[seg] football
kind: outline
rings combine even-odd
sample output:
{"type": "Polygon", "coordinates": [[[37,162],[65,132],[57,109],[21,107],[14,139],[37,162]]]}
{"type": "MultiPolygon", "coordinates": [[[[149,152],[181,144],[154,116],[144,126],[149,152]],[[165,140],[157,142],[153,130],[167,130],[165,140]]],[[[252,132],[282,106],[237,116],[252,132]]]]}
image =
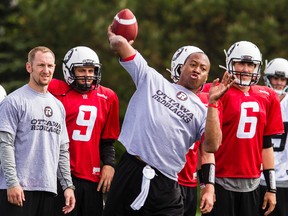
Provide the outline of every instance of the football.
{"type": "Polygon", "coordinates": [[[120,11],[115,15],[111,28],[112,32],[116,34],[116,35],[120,35],[127,39],[127,41],[134,40],[136,39],[138,32],[138,24],[136,18],[132,12],[128,9],[127,8],[120,11]]]}

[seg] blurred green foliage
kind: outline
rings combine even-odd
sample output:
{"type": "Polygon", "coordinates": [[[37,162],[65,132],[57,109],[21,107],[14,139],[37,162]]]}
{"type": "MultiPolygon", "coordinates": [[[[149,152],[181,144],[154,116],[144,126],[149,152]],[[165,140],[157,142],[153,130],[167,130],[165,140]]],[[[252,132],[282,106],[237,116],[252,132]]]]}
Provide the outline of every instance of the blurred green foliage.
{"type": "MultiPolygon", "coordinates": [[[[120,103],[120,114],[122,122],[129,100],[135,89],[134,85],[128,74],[121,68],[115,55],[109,48],[106,32],[108,26],[112,21],[115,14],[123,8],[129,8],[137,17],[139,28],[139,33],[134,45],[143,55],[152,66],[169,79],[169,74],[165,69],[170,67],[170,61],[173,54],[181,45],[193,45],[198,46],[208,54],[212,65],[209,80],[210,81],[217,77],[222,77],[223,70],[218,68],[219,64],[225,65],[225,57],[222,49],[228,49],[232,43],[241,40],[248,40],[256,44],[260,49],[263,55],[263,60],[278,57],[288,58],[288,32],[287,15],[288,7],[287,0],[272,1],[268,0],[172,0],[156,0],[152,1],[140,0],[79,0],[0,0],[0,83],[9,93],[27,82],[28,74],[25,69],[28,51],[33,47],[39,45],[46,45],[56,53],[57,62],[55,78],[63,79],[61,61],[66,52],[72,47],[80,45],[88,46],[96,51],[102,64],[102,85],[112,88],[118,95],[120,103]]],[[[117,158],[125,148],[117,142],[117,158]]]]}
{"type": "MultiPolygon", "coordinates": [[[[154,67],[168,79],[170,75],[165,69],[170,67],[170,61],[173,54],[178,48],[184,45],[193,45],[198,46],[206,52],[211,62],[211,68],[209,81],[222,76],[223,70],[218,68],[218,64],[225,65],[224,49],[228,49],[232,43],[242,40],[247,40],[253,42],[261,49],[263,60],[278,57],[288,58],[288,32],[287,15],[288,7],[287,0],[279,0],[275,1],[265,0],[158,0],[151,1],[141,0],[83,0],[79,1],[73,0],[1,0],[0,5],[0,82],[8,94],[28,81],[28,74],[25,69],[28,51],[35,46],[44,45],[52,49],[56,55],[56,71],[54,77],[63,79],[61,61],[65,54],[70,48],[80,45],[88,46],[96,51],[102,64],[102,84],[112,89],[118,94],[120,105],[120,119],[122,123],[128,102],[134,91],[135,87],[130,77],[119,64],[116,56],[109,48],[106,32],[108,26],[112,21],[115,14],[123,8],[129,8],[137,17],[139,28],[139,33],[134,45],[148,61],[150,65],[154,67]]],[[[121,143],[116,142],[116,163],[124,150],[121,143]]]]}

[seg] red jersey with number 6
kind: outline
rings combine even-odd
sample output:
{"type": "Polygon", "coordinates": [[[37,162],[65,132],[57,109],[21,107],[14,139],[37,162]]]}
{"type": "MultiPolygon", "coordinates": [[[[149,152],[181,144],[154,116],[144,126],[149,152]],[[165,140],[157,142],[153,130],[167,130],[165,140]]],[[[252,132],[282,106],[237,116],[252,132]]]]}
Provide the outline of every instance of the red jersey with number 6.
{"type": "Polygon", "coordinates": [[[279,98],[273,90],[265,86],[251,86],[248,92],[244,93],[239,89],[233,86],[220,98],[222,117],[222,144],[215,154],[216,166],[216,177],[239,178],[257,178],[260,176],[260,172],[262,160],[263,136],[283,133],[283,126],[279,98]]]}
{"type": "Polygon", "coordinates": [[[70,155],[71,173],[76,177],[99,183],[100,167],[100,152],[99,147],[100,139],[112,139],[116,140],[118,138],[120,129],[119,118],[119,104],[117,95],[111,89],[101,86],[84,94],[82,94],[73,89],[65,82],[60,80],[52,79],[49,85],[48,90],[63,103],[66,111],[66,121],[70,142],[69,147],[70,155]]]}

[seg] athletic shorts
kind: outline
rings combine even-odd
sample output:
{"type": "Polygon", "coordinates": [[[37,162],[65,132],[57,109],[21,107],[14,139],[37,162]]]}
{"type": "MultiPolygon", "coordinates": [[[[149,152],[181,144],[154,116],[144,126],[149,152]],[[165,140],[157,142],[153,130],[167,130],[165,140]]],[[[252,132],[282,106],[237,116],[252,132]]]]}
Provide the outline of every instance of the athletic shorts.
{"type": "Polygon", "coordinates": [[[155,215],[168,216],[183,215],[184,210],[183,207],[183,203],[180,188],[177,182],[168,178],[154,168],[156,174],[152,180],[151,178],[149,192],[147,198],[143,206],[138,210],[133,210],[130,205],[131,205],[139,194],[141,190],[142,179],[143,173],[142,175],[143,168],[148,164],[125,152],[122,156],[117,167],[105,205],[103,216],[128,216],[141,215],[150,216],[155,215]]]}
{"type": "Polygon", "coordinates": [[[0,193],[0,215],[7,216],[49,216],[53,215],[54,207],[54,202],[55,194],[49,192],[37,191],[24,191],[25,200],[22,207],[9,203],[7,197],[7,190],[2,190],[1,188],[0,193]]]}
{"type": "Polygon", "coordinates": [[[213,208],[211,212],[207,214],[203,214],[201,215],[210,216],[258,216],[259,214],[259,210],[260,204],[259,200],[260,196],[260,190],[258,189],[255,190],[250,192],[238,192],[230,191],[225,189],[220,185],[216,183],[215,185],[216,201],[213,208]]]}
{"type": "Polygon", "coordinates": [[[183,198],[184,208],[184,216],[194,216],[196,215],[197,203],[197,187],[189,187],[180,185],[181,193],[183,198]]]}
{"type": "MultiPolygon", "coordinates": [[[[274,210],[268,215],[271,216],[287,216],[288,214],[288,188],[283,188],[277,187],[276,199],[277,203],[274,210]]],[[[266,186],[261,186],[260,184],[260,204],[262,205],[265,193],[267,189],[266,186]]],[[[266,210],[261,210],[261,214],[259,215],[263,216],[265,211],[268,209],[264,209],[266,210]]]]}
{"type": "Polygon", "coordinates": [[[64,193],[60,184],[58,180],[58,195],[55,199],[55,212],[54,216],[91,216],[100,216],[102,215],[103,207],[103,195],[101,191],[97,191],[98,183],[78,178],[72,175],[72,177],[73,183],[76,189],[74,190],[76,200],[75,207],[70,213],[66,214],[63,213],[62,209],[65,205],[65,202],[64,193]]]}

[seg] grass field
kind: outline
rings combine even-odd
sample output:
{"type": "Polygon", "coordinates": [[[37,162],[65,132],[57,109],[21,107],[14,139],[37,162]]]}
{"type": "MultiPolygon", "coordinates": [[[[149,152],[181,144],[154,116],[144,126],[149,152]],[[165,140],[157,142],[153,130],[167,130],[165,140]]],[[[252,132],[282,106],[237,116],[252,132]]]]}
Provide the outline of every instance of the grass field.
{"type": "Polygon", "coordinates": [[[200,189],[198,185],[197,192],[198,197],[197,201],[198,199],[197,208],[196,216],[201,216],[201,214],[199,210],[199,199],[200,201],[199,195],[200,189]]]}

